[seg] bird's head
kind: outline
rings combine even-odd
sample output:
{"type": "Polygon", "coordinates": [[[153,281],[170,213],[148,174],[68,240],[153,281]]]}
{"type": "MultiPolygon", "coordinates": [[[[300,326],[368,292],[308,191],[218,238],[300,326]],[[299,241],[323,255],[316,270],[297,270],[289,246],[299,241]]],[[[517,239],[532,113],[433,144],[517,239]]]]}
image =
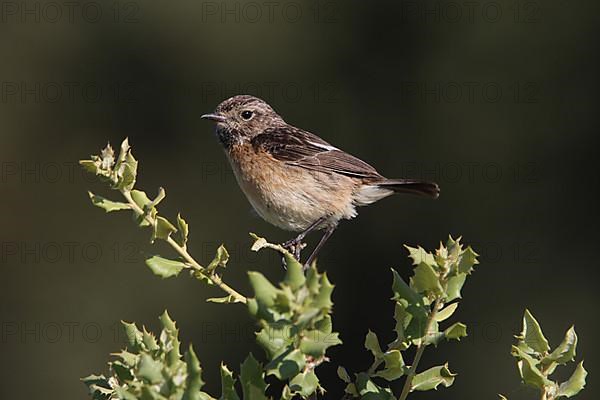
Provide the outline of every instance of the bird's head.
{"type": "Polygon", "coordinates": [[[227,147],[248,141],[268,128],[285,123],[281,117],[264,101],[256,97],[248,95],[237,95],[226,100],[219,104],[213,113],[202,115],[201,118],[216,122],[216,134],[223,145],[227,147]]]}

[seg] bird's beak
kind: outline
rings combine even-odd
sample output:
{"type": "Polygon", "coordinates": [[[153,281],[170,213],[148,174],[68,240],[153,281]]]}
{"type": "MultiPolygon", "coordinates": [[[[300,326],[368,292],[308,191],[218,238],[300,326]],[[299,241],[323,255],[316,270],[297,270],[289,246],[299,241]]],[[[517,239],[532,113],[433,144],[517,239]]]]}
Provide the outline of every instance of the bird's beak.
{"type": "Polygon", "coordinates": [[[200,117],[203,119],[205,119],[217,122],[225,122],[226,120],[226,118],[224,116],[216,114],[205,114],[200,117]]]}

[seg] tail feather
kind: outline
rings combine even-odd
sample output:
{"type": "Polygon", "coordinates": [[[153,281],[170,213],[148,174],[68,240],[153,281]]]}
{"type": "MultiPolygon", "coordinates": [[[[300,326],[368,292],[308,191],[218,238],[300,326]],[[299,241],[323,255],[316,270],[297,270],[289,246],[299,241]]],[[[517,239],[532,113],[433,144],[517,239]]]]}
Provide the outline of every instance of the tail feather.
{"type": "Polygon", "coordinates": [[[375,183],[380,187],[393,190],[394,192],[401,193],[407,193],[411,194],[422,195],[433,198],[439,197],[440,189],[436,183],[409,179],[385,179],[387,180],[375,183]]]}

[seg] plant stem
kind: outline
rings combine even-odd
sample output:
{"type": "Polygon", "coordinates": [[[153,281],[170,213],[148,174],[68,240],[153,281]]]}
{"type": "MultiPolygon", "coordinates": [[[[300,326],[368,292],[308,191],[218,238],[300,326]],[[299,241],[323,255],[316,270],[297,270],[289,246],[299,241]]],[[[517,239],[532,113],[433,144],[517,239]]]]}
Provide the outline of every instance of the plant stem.
{"type": "MultiPolygon", "coordinates": [[[[212,282],[226,292],[237,301],[245,304],[247,301],[246,297],[241,294],[222,281],[221,277],[213,271],[209,272],[190,255],[187,250],[178,244],[175,240],[170,237],[168,237],[166,241],[186,262],[190,267],[204,274],[212,282]]],[[[152,227],[156,224],[156,219],[144,212],[142,208],[138,206],[132,198],[129,191],[120,190],[122,194],[128,202],[131,207],[136,214],[144,217],[144,218],[152,227]]]]}
{"type": "Polygon", "coordinates": [[[416,374],[416,370],[422,356],[427,345],[424,341],[428,334],[432,324],[439,309],[441,304],[441,300],[437,299],[434,303],[432,310],[426,322],[425,335],[417,347],[415,357],[411,366],[401,393],[399,400],[405,400],[410,392],[411,391],[412,381],[416,374]]]}

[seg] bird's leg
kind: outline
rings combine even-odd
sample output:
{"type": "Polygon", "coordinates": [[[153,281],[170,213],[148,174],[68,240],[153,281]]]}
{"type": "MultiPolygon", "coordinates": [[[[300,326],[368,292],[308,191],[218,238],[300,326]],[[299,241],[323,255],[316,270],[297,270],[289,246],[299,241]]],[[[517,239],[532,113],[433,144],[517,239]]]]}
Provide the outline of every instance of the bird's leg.
{"type": "Polygon", "coordinates": [[[322,217],[314,222],[306,229],[302,232],[295,238],[289,240],[282,244],[282,247],[291,252],[298,261],[300,261],[300,251],[306,246],[302,242],[306,236],[311,232],[315,230],[321,223],[325,221],[326,217],[322,217]]]}
{"type": "Polygon", "coordinates": [[[335,230],[337,226],[338,225],[334,225],[326,228],[325,232],[323,236],[304,265],[304,270],[308,269],[315,259],[319,251],[323,246],[325,243],[331,236],[335,230]]]}

